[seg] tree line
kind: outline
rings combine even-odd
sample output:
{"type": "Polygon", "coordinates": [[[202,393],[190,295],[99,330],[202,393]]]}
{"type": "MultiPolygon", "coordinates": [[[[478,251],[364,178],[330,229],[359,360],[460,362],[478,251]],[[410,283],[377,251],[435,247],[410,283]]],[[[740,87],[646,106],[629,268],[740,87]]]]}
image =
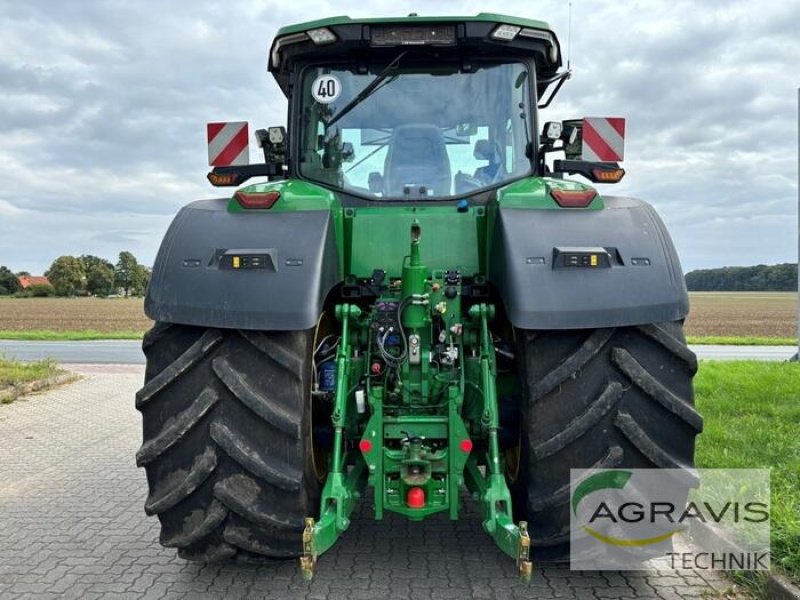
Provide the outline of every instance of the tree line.
{"type": "Polygon", "coordinates": [[[783,263],[775,265],[759,265],[747,267],[726,267],[691,271],[685,277],[688,291],[796,291],[798,287],[798,268],[796,263],[783,263]]]}
{"type": "Polygon", "coordinates": [[[104,297],[121,292],[125,297],[143,295],[150,278],[151,270],[140,263],[130,251],[124,251],[119,254],[117,263],[115,264],[103,258],[91,255],[71,256],[67,255],[58,257],[44,274],[51,283],[32,285],[23,291],[18,278],[31,275],[23,271],[15,273],[5,266],[0,266],[0,295],[43,296],[69,296],[88,295],[104,297]]]}
{"type": "MultiPolygon", "coordinates": [[[[142,296],[150,279],[150,269],[140,264],[131,252],[125,251],[119,253],[117,264],[93,255],[63,256],[56,259],[45,273],[51,285],[34,285],[24,293],[18,281],[19,276],[31,274],[24,272],[15,273],[4,266],[0,266],[0,295],[20,294],[45,296],[50,295],[68,296],[89,295],[104,297],[120,291],[126,296],[142,296]]],[[[726,267],[690,271],[685,277],[689,291],[797,291],[798,265],[790,262],[774,265],[759,265],[747,267],[726,267]]]]}

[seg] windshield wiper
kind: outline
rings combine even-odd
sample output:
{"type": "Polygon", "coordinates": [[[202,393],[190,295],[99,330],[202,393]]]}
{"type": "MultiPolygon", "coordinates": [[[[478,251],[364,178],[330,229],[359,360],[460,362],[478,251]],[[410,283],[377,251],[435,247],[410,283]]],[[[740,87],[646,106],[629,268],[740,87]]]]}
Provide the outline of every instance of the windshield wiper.
{"type": "Polygon", "coordinates": [[[330,127],[354,109],[358,105],[375,92],[378,88],[389,76],[392,71],[396,69],[400,61],[407,52],[407,50],[402,52],[387,65],[363,90],[341,109],[333,115],[326,125],[326,129],[330,127]]]}

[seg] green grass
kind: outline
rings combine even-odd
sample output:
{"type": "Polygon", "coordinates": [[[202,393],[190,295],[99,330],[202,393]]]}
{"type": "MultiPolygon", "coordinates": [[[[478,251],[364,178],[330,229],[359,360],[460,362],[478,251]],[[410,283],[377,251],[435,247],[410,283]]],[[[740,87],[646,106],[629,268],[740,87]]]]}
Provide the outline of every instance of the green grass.
{"type": "Polygon", "coordinates": [[[696,403],[705,420],[704,432],[698,437],[696,461],[698,468],[771,468],[771,543],[773,568],[777,567],[795,580],[800,582],[800,364],[751,361],[702,361],[695,382],[696,403]]]}
{"type": "Polygon", "coordinates": [[[791,345],[797,345],[797,338],[777,337],[751,336],[687,336],[687,343],[695,345],[741,345],[745,346],[760,345],[768,346],[791,345]]]}
{"type": "Polygon", "coordinates": [[[91,330],[68,331],[31,330],[26,331],[0,330],[0,339],[5,340],[38,341],[79,341],[102,340],[141,340],[145,332],[133,331],[102,332],[91,330]]]}
{"type": "Polygon", "coordinates": [[[30,363],[25,363],[9,360],[0,356],[0,403],[11,403],[16,396],[14,386],[48,379],[62,373],[55,361],[51,359],[30,363]]]}

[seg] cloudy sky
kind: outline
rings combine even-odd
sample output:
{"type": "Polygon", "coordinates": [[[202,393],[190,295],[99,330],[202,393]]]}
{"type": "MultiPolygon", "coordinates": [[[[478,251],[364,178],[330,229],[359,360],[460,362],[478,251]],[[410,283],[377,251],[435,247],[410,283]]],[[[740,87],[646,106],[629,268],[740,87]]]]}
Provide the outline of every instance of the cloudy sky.
{"type": "MultiPolygon", "coordinates": [[[[152,264],[159,242],[175,211],[188,201],[218,195],[206,182],[205,122],[217,120],[246,120],[256,127],[285,123],[285,101],[266,70],[267,48],[279,26],[340,13],[355,17],[420,14],[469,14],[490,11],[548,20],[567,47],[568,1],[449,1],[429,2],[351,0],[275,2],[253,0],[183,1],[0,0],[0,265],[40,274],[57,255],[90,253],[112,258],[122,249],[132,250],[145,264],[152,264]]],[[[700,1],[636,2],[573,0],[571,59],[574,75],[544,117],[549,120],[585,116],[623,116],[627,117],[626,180],[612,192],[639,196],[653,203],[667,222],[686,268],[797,261],[797,100],[800,83],[800,0],[757,2],[700,1]]]]}

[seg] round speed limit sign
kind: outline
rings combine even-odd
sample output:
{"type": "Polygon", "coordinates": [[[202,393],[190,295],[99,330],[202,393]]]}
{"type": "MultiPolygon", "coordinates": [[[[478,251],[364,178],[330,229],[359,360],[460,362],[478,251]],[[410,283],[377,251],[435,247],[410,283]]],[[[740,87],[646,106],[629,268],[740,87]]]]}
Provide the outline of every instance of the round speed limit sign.
{"type": "Polygon", "coordinates": [[[329,74],[324,74],[317,77],[313,82],[311,90],[314,100],[319,103],[326,104],[334,102],[340,94],[341,90],[341,84],[336,76],[329,74]]]}

